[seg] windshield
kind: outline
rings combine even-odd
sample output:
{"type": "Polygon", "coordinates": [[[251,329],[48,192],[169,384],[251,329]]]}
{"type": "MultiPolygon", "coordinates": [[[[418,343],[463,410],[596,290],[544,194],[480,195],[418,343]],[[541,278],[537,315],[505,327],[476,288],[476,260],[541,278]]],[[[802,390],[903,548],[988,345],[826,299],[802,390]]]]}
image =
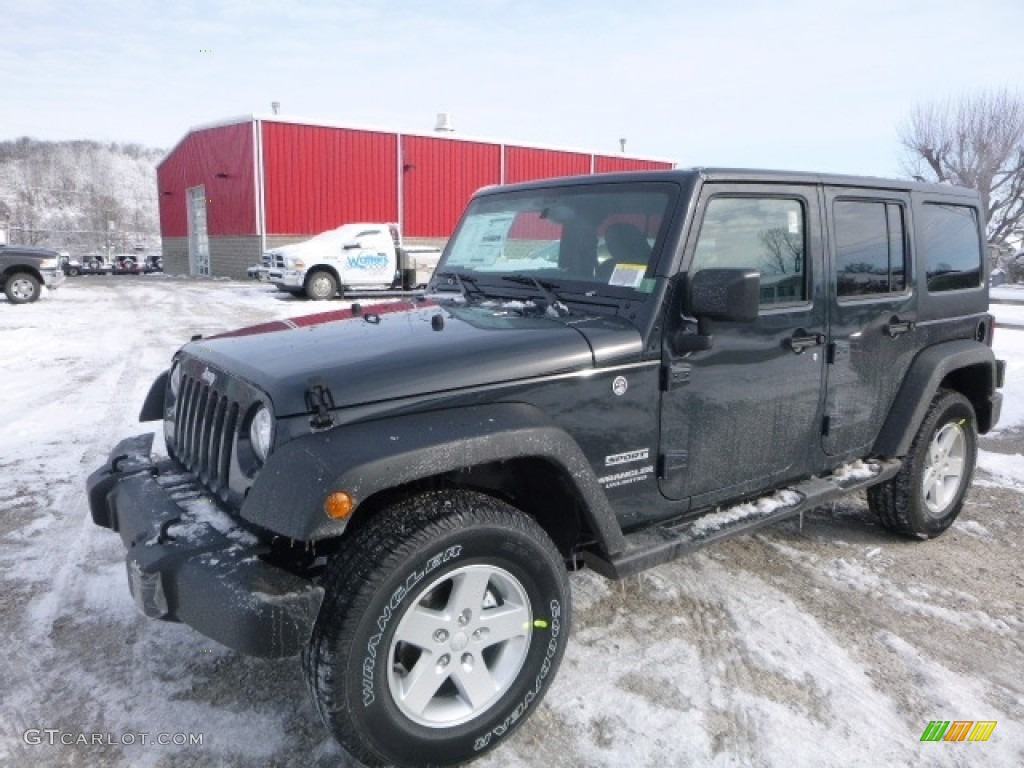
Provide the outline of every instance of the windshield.
{"type": "Polygon", "coordinates": [[[472,202],[446,253],[446,260],[438,272],[454,272],[479,282],[506,279],[513,276],[571,289],[575,282],[582,291],[593,292],[603,286],[650,294],[654,286],[653,272],[669,215],[677,193],[676,185],[664,183],[610,183],[514,192],[480,197],[472,202]]]}

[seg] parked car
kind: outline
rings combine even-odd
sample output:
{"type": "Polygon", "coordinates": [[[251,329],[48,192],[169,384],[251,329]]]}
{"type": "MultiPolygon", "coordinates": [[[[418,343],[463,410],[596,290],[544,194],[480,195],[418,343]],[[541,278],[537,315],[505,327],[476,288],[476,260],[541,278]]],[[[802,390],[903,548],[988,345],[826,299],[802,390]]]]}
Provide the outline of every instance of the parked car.
{"type": "Polygon", "coordinates": [[[79,259],[62,252],[59,256],[62,270],[67,276],[76,276],[82,273],[82,263],[79,259]]]}
{"type": "Polygon", "coordinates": [[[143,256],[136,253],[119,253],[112,256],[112,272],[115,274],[140,274],[144,272],[143,256]]]}
{"type": "Polygon", "coordinates": [[[153,429],[121,441],[86,483],[93,519],[123,539],[130,592],[146,617],[181,622],[242,653],[274,657],[302,654],[302,670],[320,720],[352,756],[371,765],[457,765],[495,748],[536,710],[551,685],[570,636],[569,568],[584,565],[616,580],[862,490],[883,528],[913,540],[936,538],[957,520],[975,468],[978,435],[992,429],[1000,415],[1005,362],[995,358],[983,251],[985,211],[976,191],[944,185],[832,175],[705,169],[561,178],[482,190],[473,196],[422,299],[328,312],[194,340],[179,349],[145,398],[140,420],[161,422],[168,459],[152,459],[153,429]]]}
{"type": "Polygon", "coordinates": [[[148,253],[141,262],[144,273],[163,272],[163,259],[161,253],[148,253]]]}
{"type": "Polygon", "coordinates": [[[80,260],[79,272],[84,275],[101,274],[109,274],[112,270],[112,266],[106,255],[98,253],[89,253],[83,255],[80,260]]]}
{"type": "Polygon", "coordinates": [[[34,302],[41,296],[41,286],[56,290],[66,279],[61,267],[61,258],[59,253],[51,249],[23,246],[0,245],[0,287],[11,304],[20,304],[34,302]]]}

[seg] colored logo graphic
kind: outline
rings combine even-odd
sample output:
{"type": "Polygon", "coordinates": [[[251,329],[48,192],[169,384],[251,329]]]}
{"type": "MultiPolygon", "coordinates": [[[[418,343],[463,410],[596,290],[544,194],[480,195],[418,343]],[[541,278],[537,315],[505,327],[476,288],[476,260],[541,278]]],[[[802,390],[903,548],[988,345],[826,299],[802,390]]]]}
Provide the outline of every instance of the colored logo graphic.
{"type": "Polygon", "coordinates": [[[930,721],[921,736],[920,741],[947,741],[951,742],[974,741],[988,741],[998,721],[930,721]]]}
{"type": "Polygon", "coordinates": [[[374,272],[382,272],[387,270],[390,265],[390,261],[385,253],[363,252],[356,255],[347,256],[346,263],[349,269],[353,269],[374,272]]]}

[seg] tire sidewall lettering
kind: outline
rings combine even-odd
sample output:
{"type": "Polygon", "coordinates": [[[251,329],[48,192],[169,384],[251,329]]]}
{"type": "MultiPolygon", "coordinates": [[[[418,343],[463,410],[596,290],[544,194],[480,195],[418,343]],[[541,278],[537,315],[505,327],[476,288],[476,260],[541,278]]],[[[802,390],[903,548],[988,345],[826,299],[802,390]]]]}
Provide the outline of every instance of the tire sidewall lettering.
{"type": "Polygon", "coordinates": [[[362,700],[364,709],[375,703],[374,680],[378,647],[392,619],[403,602],[427,576],[443,565],[459,557],[463,549],[462,545],[453,545],[429,558],[421,568],[414,568],[404,581],[393,592],[375,621],[376,632],[369,637],[362,665],[362,700]]]}
{"type": "Polygon", "coordinates": [[[559,651],[559,637],[561,633],[561,605],[557,600],[551,599],[549,607],[551,613],[550,628],[550,638],[546,648],[545,657],[536,676],[532,687],[528,689],[518,705],[505,717],[501,723],[491,728],[485,733],[474,740],[473,750],[477,752],[487,748],[491,743],[493,739],[503,737],[509,730],[527,711],[532,703],[540,694],[551,670],[552,664],[559,651]]]}

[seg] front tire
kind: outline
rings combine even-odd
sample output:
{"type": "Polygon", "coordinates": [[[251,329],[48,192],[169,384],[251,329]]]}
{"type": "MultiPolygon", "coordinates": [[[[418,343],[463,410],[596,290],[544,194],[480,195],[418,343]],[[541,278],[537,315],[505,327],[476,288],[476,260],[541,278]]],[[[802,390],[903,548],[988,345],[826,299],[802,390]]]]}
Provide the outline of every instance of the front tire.
{"type": "Polygon", "coordinates": [[[318,270],[311,273],[307,279],[305,289],[306,295],[313,300],[327,300],[333,298],[337,291],[338,287],[337,282],[332,274],[323,270],[318,270]]]}
{"type": "Polygon", "coordinates": [[[545,532],[524,513],[492,497],[468,491],[438,491],[406,499],[383,511],[356,534],[329,562],[325,582],[326,596],[310,642],[302,657],[306,681],[320,718],[343,747],[367,765],[446,766],[469,760],[496,746],[536,708],[553,679],[567,643],[570,619],[570,591],[564,562],[545,532]]]}
{"type": "Polygon", "coordinates": [[[974,409],[969,400],[957,391],[941,389],[932,400],[900,472],[890,480],[869,488],[867,494],[869,506],[878,516],[883,526],[893,531],[912,537],[928,539],[939,535],[951,525],[960,513],[975,467],[977,455],[977,430],[974,409]]]}
{"type": "Polygon", "coordinates": [[[32,275],[26,272],[18,272],[9,276],[4,287],[4,291],[11,304],[21,304],[35,302],[40,297],[40,282],[32,275]]]}

